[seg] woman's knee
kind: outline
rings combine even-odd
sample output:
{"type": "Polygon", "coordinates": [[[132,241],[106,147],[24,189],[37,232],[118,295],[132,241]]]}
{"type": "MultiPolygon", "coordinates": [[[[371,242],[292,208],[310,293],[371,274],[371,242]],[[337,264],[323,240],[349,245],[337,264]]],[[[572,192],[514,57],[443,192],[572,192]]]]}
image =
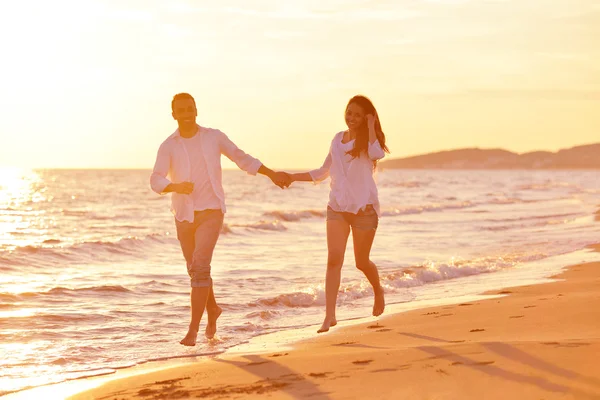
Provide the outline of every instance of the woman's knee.
{"type": "Polygon", "coordinates": [[[367,271],[376,268],[376,265],[371,261],[367,259],[368,260],[356,260],[356,268],[362,271],[367,271]]]}
{"type": "Polygon", "coordinates": [[[330,269],[341,269],[343,264],[344,258],[343,256],[329,255],[327,262],[327,268],[330,269]]]}

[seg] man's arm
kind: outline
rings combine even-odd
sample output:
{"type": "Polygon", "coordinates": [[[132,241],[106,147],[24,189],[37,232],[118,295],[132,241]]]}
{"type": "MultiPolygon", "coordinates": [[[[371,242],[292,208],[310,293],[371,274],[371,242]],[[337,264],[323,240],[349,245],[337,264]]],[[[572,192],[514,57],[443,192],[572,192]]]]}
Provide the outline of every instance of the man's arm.
{"type": "Polygon", "coordinates": [[[176,183],[172,183],[167,177],[169,171],[170,161],[170,156],[166,143],[162,143],[159,149],[152,174],[150,179],[150,183],[152,190],[159,194],[165,194],[171,192],[183,194],[190,194],[193,190],[193,183],[189,182],[176,183]]]}
{"type": "Polygon", "coordinates": [[[163,191],[163,193],[176,192],[174,193],[185,194],[190,194],[193,192],[194,184],[191,182],[182,182],[180,183],[170,183],[163,191]]]}
{"type": "Polygon", "coordinates": [[[277,172],[273,171],[264,165],[264,164],[259,167],[258,173],[262,174],[269,177],[273,183],[283,189],[283,188],[287,187],[292,183],[292,179],[289,173],[283,172],[277,172]]]}
{"type": "Polygon", "coordinates": [[[273,171],[260,162],[259,160],[247,154],[240,149],[223,133],[219,132],[222,135],[221,138],[220,146],[222,153],[237,165],[241,169],[252,175],[259,173],[267,176],[278,186],[282,188],[289,186],[291,180],[288,174],[281,172],[277,172],[273,171]]]}

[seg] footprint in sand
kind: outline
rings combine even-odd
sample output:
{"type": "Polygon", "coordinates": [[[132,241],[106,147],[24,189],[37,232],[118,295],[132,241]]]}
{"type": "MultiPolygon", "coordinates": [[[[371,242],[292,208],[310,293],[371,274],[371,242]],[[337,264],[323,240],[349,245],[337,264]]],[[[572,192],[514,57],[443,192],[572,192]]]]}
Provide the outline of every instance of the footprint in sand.
{"type": "Polygon", "coordinates": [[[371,371],[369,372],[373,373],[388,372],[394,372],[398,371],[398,369],[392,368],[385,368],[383,369],[379,369],[371,371]]]}
{"type": "Polygon", "coordinates": [[[517,318],[522,318],[525,316],[523,315],[517,315],[515,316],[511,316],[508,318],[514,318],[512,319],[517,318]]]}
{"type": "Polygon", "coordinates": [[[180,381],[184,380],[191,379],[190,377],[182,377],[184,378],[180,378],[162,381],[158,381],[154,382],[154,384],[161,385],[172,385],[180,381]]]}
{"type": "Polygon", "coordinates": [[[437,312],[430,312],[426,313],[421,315],[435,315],[439,313],[437,312]]]}
{"type": "Polygon", "coordinates": [[[513,292],[506,290],[498,292],[498,294],[510,294],[513,292]]]}
{"type": "Polygon", "coordinates": [[[474,329],[470,330],[470,332],[482,332],[486,330],[484,329],[474,329]]]}
{"type": "Polygon", "coordinates": [[[587,346],[591,344],[589,343],[582,342],[580,343],[570,343],[550,342],[541,342],[542,345],[553,345],[559,347],[574,347],[587,346]]]}
{"type": "Polygon", "coordinates": [[[377,324],[375,325],[373,325],[367,326],[367,329],[373,329],[384,328],[384,326],[377,324]]]}
{"type": "Polygon", "coordinates": [[[331,372],[324,372],[322,373],[309,373],[308,376],[316,378],[324,378],[328,376],[326,375],[333,373],[331,372]]]}
{"type": "MultiPolygon", "coordinates": [[[[495,363],[495,361],[483,361],[481,362],[477,362],[466,364],[467,365],[489,365],[495,363]]],[[[452,366],[465,365],[463,362],[457,361],[450,364],[452,366]]]]}
{"type": "Polygon", "coordinates": [[[256,366],[268,363],[270,363],[270,361],[262,361],[258,362],[252,362],[245,365],[247,366],[256,366]]]}
{"type": "Polygon", "coordinates": [[[459,306],[470,306],[474,304],[471,303],[461,303],[463,304],[459,304],[459,306]]]}
{"type": "Polygon", "coordinates": [[[343,346],[356,344],[359,343],[354,341],[351,341],[347,342],[343,342],[331,345],[334,346],[343,346]]]}
{"type": "Polygon", "coordinates": [[[385,332],[392,331],[392,329],[388,328],[383,328],[385,329],[379,329],[375,331],[377,332],[385,332]]]}
{"type": "Polygon", "coordinates": [[[524,306],[524,308],[534,308],[537,306],[533,305],[527,305],[529,306],[524,306]]]}
{"type": "Polygon", "coordinates": [[[290,353],[278,353],[274,354],[269,356],[270,357],[280,357],[288,355],[290,353]]]}
{"type": "Polygon", "coordinates": [[[142,389],[138,391],[138,395],[141,396],[149,396],[154,395],[160,393],[156,390],[150,389],[142,389]]]}
{"type": "Polygon", "coordinates": [[[304,376],[303,378],[300,374],[293,373],[289,373],[291,374],[287,374],[279,376],[279,378],[292,382],[296,381],[300,381],[304,380],[304,376]]]}
{"type": "Polygon", "coordinates": [[[358,360],[351,362],[354,364],[361,365],[365,365],[369,364],[374,361],[372,360],[358,360]]]}

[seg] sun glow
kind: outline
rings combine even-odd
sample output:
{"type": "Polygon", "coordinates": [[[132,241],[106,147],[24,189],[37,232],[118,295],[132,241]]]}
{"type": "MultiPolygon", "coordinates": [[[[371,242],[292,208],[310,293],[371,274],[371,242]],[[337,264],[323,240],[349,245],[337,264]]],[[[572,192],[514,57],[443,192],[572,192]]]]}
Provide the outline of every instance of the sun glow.
{"type": "MultiPolygon", "coordinates": [[[[45,199],[42,193],[37,192],[36,184],[40,181],[40,177],[33,171],[16,168],[6,167],[8,168],[0,168],[0,246],[5,239],[11,239],[11,244],[15,244],[14,232],[24,232],[30,227],[31,221],[22,215],[22,211],[31,212],[35,212],[28,206],[27,202],[35,203],[45,199]]],[[[31,239],[27,236],[23,236],[16,241],[22,246],[32,244],[31,239]]]]}
{"type": "Polygon", "coordinates": [[[200,123],[222,129],[241,148],[276,168],[313,168],[322,161],[332,135],[344,126],[341,114],[347,100],[358,92],[370,96],[377,105],[394,158],[459,147],[499,147],[514,151],[549,150],[596,142],[600,118],[597,110],[600,49],[593,37],[600,20],[597,0],[543,2],[510,0],[494,1],[440,0],[392,2],[374,1],[228,1],[224,3],[204,1],[145,2],[137,0],[30,0],[7,2],[0,7],[0,35],[4,38],[1,53],[4,60],[0,77],[0,160],[8,165],[36,168],[151,168],[160,142],[174,130],[169,101],[177,91],[187,91],[196,96],[200,123]]]}
{"type": "Polygon", "coordinates": [[[12,167],[6,167],[4,168],[0,168],[0,205],[5,207],[10,205],[10,203],[16,199],[22,198],[23,193],[27,190],[30,184],[30,180],[28,179],[26,170],[12,167]]]}

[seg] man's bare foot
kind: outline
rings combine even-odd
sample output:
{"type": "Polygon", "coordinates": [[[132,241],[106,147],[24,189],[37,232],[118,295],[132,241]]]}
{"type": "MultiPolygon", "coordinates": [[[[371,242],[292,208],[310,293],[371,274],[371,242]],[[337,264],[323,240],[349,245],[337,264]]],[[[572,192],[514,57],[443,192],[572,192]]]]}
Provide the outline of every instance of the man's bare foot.
{"type": "Polygon", "coordinates": [[[180,341],[180,344],[187,346],[195,346],[196,342],[197,334],[197,330],[194,330],[190,328],[188,332],[184,338],[180,341]]]}
{"type": "Polygon", "coordinates": [[[335,317],[331,318],[328,318],[326,317],[321,327],[317,332],[318,333],[323,333],[328,331],[330,327],[335,327],[333,326],[337,325],[337,321],[335,317]]]}
{"type": "Polygon", "coordinates": [[[377,316],[381,315],[384,311],[385,307],[385,303],[384,294],[383,288],[379,288],[379,290],[375,290],[374,293],[374,297],[373,316],[377,316]]]}
{"type": "Polygon", "coordinates": [[[218,306],[213,310],[211,310],[211,312],[208,316],[207,325],[205,331],[205,335],[207,339],[213,339],[216,333],[217,329],[217,320],[221,314],[222,313],[222,309],[218,306]]]}

